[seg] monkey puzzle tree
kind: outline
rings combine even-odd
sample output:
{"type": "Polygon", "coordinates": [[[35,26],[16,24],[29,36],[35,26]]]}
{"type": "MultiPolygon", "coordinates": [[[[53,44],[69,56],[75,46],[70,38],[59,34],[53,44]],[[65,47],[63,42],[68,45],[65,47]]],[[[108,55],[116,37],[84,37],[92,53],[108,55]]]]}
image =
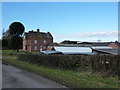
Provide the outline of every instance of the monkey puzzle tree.
{"type": "Polygon", "coordinates": [[[21,48],[22,39],[21,38],[23,33],[25,29],[23,24],[19,22],[14,22],[9,26],[10,36],[10,40],[9,44],[11,48],[17,50],[18,53],[19,51],[20,46],[21,48]]]}

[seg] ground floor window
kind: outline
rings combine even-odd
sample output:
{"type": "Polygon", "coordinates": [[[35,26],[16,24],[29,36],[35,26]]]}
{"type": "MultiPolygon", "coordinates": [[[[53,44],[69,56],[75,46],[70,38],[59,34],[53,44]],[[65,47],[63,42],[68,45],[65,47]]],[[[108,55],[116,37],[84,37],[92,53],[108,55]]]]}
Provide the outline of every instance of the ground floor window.
{"type": "Polygon", "coordinates": [[[25,50],[27,50],[27,45],[25,45],[25,50]]]}
{"type": "Polygon", "coordinates": [[[42,51],[42,46],[40,46],[40,51],[42,51]]]}
{"type": "Polygon", "coordinates": [[[44,46],[44,49],[46,49],[46,46],[44,46]]]}
{"type": "Polygon", "coordinates": [[[34,49],[37,49],[37,46],[34,46],[34,49]]]}

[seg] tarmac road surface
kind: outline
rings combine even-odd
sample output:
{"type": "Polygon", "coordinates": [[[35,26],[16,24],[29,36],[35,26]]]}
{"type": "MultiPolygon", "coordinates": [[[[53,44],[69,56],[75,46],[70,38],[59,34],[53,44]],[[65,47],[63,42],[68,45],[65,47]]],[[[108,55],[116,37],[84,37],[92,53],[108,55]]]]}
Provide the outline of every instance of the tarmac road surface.
{"type": "Polygon", "coordinates": [[[53,82],[53,81],[42,77],[38,75],[34,74],[30,72],[28,72],[24,70],[18,68],[10,65],[3,64],[2,69],[3,73],[2,71],[2,88],[66,88],[66,87],[57,83],[53,82]]]}
{"type": "Polygon", "coordinates": [[[2,89],[2,56],[0,54],[0,90],[2,89]]]}

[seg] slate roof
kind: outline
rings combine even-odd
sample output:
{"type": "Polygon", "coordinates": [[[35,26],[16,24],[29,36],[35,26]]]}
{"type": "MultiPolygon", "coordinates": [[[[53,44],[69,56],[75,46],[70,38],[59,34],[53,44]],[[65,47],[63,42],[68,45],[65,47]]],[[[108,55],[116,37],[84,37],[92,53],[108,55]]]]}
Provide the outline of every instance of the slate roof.
{"type": "Polygon", "coordinates": [[[66,41],[63,41],[59,44],[76,44],[80,41],[74,41],[64,40],[66,41]]]}
{"type": "Polygon", "coordinates": [[[105,54],[103,53],[109,54],[120,55],[120,49],[93,49],[93,51],[99,52],[105,54]]]}
{"type": "Polygon", "coordinates": [[[33,37],[46,38],[46,39],[51,38],[52,40],[53,37],[50,32],[44,33],[46,32],[41,32],[35,31],[31,30],[33,31],[29,31],[29,32],[24,34],[26,37],[28,39],[33,37]]]}
{"type": "Polygon", "coordinates": [[[98,46],[107,46],[112,42],[82,42],[78,44],[81,45],[85,45],[98,46]]]}
{"type": "Polygon", "coordinates": [[[92,46],[106,46],[110,44],[112,42],[94,42],[93,41],[92,46]]]}

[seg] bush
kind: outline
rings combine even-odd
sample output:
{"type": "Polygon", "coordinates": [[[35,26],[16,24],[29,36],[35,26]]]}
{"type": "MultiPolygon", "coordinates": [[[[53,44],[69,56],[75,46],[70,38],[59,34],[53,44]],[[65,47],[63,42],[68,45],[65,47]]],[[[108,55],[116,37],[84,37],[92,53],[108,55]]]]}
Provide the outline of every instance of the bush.
{"type": "Polygon", "coordinates": [[[45,66],[47,67],[56,68],[68,70],[72,70],[80,72],[83,71],[91,71],[93,73],[99,73],[104,76],[115,76],[119,74],[120,66],[119,67],[120,63],[120,55],[39,55],[27,54],[23,54],[18,56],[19,60],[27,61],[28,62],[34,64],[45,66]]]}

